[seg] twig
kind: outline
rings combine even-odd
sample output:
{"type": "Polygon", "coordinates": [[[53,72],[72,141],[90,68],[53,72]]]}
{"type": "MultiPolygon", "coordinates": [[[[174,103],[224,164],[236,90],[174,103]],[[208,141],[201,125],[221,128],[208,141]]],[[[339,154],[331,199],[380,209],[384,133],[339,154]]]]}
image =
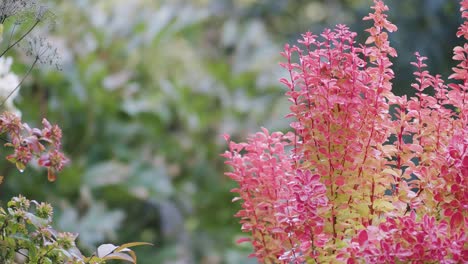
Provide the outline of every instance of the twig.
{"type": "Polygon", "coordinates": [[[19,89],[19,88],[30,73],[38,61],[39,60],[39,56],[36,56],[34,62],[33,62],[25,75],[18,85],[13,89],[3,101],[0,105],[1,108],[5,103],[8,98],[11,97],[14,92],[19,89]]]}
{"type": "Polygon", "coordinates": [[[37,19],[36,18],[36,22],[32,25],[30,29],[17,40],[12,44],[7,47],[0,55],[0,57],[3,57],[11,48],[17,44],[22,40],[38,25],[41,20],[37,19]]]}

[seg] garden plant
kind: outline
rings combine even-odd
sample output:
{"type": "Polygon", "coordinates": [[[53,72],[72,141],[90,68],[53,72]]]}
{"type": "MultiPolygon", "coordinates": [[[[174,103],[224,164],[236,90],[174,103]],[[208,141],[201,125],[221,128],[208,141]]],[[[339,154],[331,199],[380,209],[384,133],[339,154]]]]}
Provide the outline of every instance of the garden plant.
{"type": "Polygon", "coordinates": [[[372,22],[365,44],[356,42],[357,34],[344,25],[324,30],[319,36],[307,31],[296,45],[286,45],[282,54],[286,61],[280,64],[288,71],[289,77],[280,80],[287,88],[286,95],[290,102],[291,133],[270,132],[265,128],[249,137],[245,143],[236,143],[226,136],[230,149],[223,154],[232,170],[225,174],[239,184],[233,191],[239,195],[233,201],[241,201],[241,209],[236,215],[240,220],[242,231],[251,234],[238,242],[250,242],[254,251],[252,255],[261,263],[468,263],[467,227],[468,221],[468,126],[468,0],[459,1],[463,22],[456,35],[465,42],[453,49],[453,59],[456,64],[446,82],[440,75],[433,75],[426,70],[426,57],[416,52],[413,64],[415,81],[411,86],[416,91],[414,96],[397,96],[392,91],[392,84],[395,74],[392,69],[392,57],[397,57],[397,52],[390,44],[388,32],[396,32],[397,27],[387,19],[388,8],[383,1],[375,0],[371,13],[363,19],[372,22]]]}
{"type": "MultiPolygon", "coordinates": [[[[5,147],[11,149],[11,153],[5,157],[21,172],[25,171],[27,165],[31,163],[47,169],[47,177],[50,182],[56,181],[57,175],[70,160],[62,153],[62,132],[58,125],[52,125],[46,118],[42,119],[42,128],[32,128],[21,120],[21,112],[13,105],[13,99],[17,96],[19,88],[34,67],[38,64],[57,65],[57,52],[45,38],[34,36],[31,32],[40,24],[52,18],[49,10],[36,1],[5,0],[0,3],[0,42],[4,48],[0,53],[0,105],[2,109],[0,116],[0,131],[5,147]],[[20,45],[26,50],[25,54],[32,56],[32,62],[25,76],[21,79],[11,71],[13,61],[11,57],[6,57],[7,52],[20,45]],[[9,32],[3,32],[4,25],[8,25],[9,32]]],[[[136,264],[136,255],[129,247],[150,244],[142,242],[129,243],[118,246],[111,244],[104,244],[98,247],[95,253],[88,257],[83,255],[77,247],[75,243],[78,234],[57,231],[52,227],[53,209],[50,204],[28,199],[20,194],[8,202],[6,208],[0,208],[0,263],[28,263],[41,264],[64,263],[105,263],[109,260],[122,260],[136,264]]],[[[0,183],[4,180],[4,176],[0,176],[0,183]]]]}

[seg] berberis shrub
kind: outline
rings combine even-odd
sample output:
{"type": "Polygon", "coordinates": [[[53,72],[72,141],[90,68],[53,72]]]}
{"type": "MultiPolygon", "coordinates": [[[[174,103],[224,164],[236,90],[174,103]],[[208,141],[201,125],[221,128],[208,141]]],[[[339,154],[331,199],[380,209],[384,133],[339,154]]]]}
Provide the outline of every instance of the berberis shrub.
{"type": "MultiPolygon", "coordinates": [[[[363,18],[374,23],[367,31],[369,35],[365,43],[355,43],[356,34],[343,24],[332,30],[327,29],[319,36],[306,32],[295,46],[286,45],[282,54],[287,62],[281,64],[289,73],[289,78],[280,80],[288,89],[286,94],[291,103],[289,116],[295,120],[291,123],[293,133],[269,132],[265,129],[249,137],[246,143],[236,143],[229,140],[229,149],[223,155],[233,170],[225,174],[238,183],[238,188],[234,189],[242,203],[242,208],[236,215],[240,220],[244,232],[250,233],[250,237],[240,241],[250,241],[254,249],[252,256],[262,263],[468,263],[467,229],[468,193],[467,187],[468,165],[468,43],[454,48],[454,59],[458,64],[453,70],[448,84],[438,75],[432,75],[426,70],[425,57],[415,53],[415,68],[414,97],[398,96],[391,92],[394,75],[390,58],[398,55],[390,45],[387,32],[394,32],[398,28],[386,19],[388,7],[380,0],[374,0],[373,12],[363,18]]],[[[462,0],[460,10],[465,21],[456,35],[468,39],[468,0],[462,0]]]]}

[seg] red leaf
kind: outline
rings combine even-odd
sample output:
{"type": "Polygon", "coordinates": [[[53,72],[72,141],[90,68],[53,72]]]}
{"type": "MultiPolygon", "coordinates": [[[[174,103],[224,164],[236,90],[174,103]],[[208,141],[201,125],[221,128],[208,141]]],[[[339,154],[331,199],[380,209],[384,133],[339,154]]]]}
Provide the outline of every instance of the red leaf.
{"type": "Polygon", "coordinates": [[[443,196],[439,193],[438,193],[434,196],[434,200],[438,202],[444,201],[443,200],[443,196]]]}
{"type": "Polygon", "coordinates": [[[461,212],[455,212],[452,216],[450,220],[450,225],[452,229],[459,228],[462,224],[464,222],[464,218],[461,212]]]}
{"type": "Polygon", "coordinates": [[[335,184],[338,186],[343,186],[345,183],[345,178],[344,176],[340,176],[336,178],[335,184]]]}
{"type": "Polygon", "coordinates": [[[362,246],[368,241],[368,235],[366,230],[362,230],[359,232],[358,239],[359,245],[362,246]]]}
{"type": "Polygon", "coordinates": [[[323,226],[321,225],[317,226],[314,228],[314,235],[318,235],[323,233],[323,226]]]}
{"type": "Polygon", "coordinates": [[[243,237],[241,238],[240,238],[237,240],[236,241],[237,244],[245,243],[246,242],[250,242],[251,240],[251,239],[247,237],[243,237]]]}
{"type": "Polygon", "coordinates": [[[468,155],[464,157],[462,163],[462,164],[464,167],[468,167],[468,155]]]}

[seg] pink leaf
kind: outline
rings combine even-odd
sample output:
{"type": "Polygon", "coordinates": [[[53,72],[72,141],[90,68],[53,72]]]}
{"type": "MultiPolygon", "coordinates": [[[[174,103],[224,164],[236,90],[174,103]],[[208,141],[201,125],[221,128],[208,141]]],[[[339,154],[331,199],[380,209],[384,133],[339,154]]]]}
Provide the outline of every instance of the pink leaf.
{"type": "Polygon", "coordinates": [[[452,216],[450,220],[450,226],[452,229],[459,228],[464,221],[464,217],[463,217],[462,213],[458,212],[455,212],[452,216]]]}
{"type": "Polygon", "coordinates": [[[338,186],[343,186],[345,183],[345,178],[344,176],[340,176],[336,178],[335,184],[338,186]]]}
{"type": "Polygon", "coordinates": [[[359,232],[358,239],[359,245],[362,246],[368,241],[368,235],[366,230],[362,230],[359,232]]]}
{"type": "Polygon", "coordinates": [[[243,237],[237,240],[236,241],[237,244],[245,243],[246,242],[250,242],[251,240],[251,239],[247,237],[243,237]]]}

